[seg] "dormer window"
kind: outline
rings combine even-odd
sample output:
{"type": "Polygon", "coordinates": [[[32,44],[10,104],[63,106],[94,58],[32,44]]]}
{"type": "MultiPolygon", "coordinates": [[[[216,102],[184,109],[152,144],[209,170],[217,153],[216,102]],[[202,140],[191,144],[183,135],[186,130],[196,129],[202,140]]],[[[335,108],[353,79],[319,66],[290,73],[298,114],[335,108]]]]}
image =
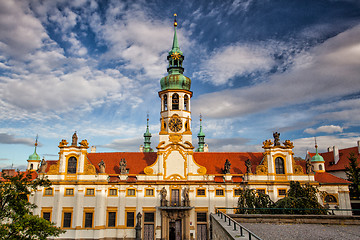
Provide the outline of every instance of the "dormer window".
{"type": "Polygon", "coordinates": [[[70,174],[75,174],[77,169],[77,159],[74,157],[70,157],[68,160],[68,166],[67,173],[70,174]]]}
{"type": "Polygon", "coordinates": [[[179,110],[179,95],[176,93],[175,92],[172,96],[172,110],[179,110]]]}
{"type": "Polygon", "coordinates": [[[284,163],[284,162],[283,158],[279,157],[278,156],[275,160],[276,175],[277,174],[285,174],[284,163]]]}

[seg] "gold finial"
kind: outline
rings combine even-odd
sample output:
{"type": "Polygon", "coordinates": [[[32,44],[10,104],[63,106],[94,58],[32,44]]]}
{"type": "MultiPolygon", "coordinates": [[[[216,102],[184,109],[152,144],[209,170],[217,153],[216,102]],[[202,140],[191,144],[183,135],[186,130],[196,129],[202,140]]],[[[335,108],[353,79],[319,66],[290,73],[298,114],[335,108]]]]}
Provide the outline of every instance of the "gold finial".
{"type": "Polygon", "coordinates": [[[200,112],[200,123],[202,120],[202,114],[200,112]]]}
{"type": "Polygon", "coordinates": [[[175,12],[174,17],[174,27],[177,27],[177,21],[176,20],[177,14],[175,12]]]}
{"type": "Polygon", "coordinates": [[[38,145],[38,135],[37,133],[36,138],[35,147],[39,146],[38,145]]]}

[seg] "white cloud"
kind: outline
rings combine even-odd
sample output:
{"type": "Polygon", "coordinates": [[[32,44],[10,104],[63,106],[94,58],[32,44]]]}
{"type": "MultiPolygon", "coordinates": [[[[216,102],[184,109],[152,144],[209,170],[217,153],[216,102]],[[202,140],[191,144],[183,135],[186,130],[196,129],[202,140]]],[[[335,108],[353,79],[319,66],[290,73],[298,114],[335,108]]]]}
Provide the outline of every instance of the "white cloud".
{"type": "Polygon", "coordinates": [[[19,59],[23,58],[23,55],[41,47],[45,39],[48,39],[48,35],[44,30],[40,21],[33,16],[26,3],[21,1],[0,1],[0,51],[9,56],[14,58],[19,59]]]}
{"type": "Polygon", "coordinates": [[[270,77],[268,81],[257,84],[253,86],[221,91],[215,93],[205,94],[201,96],[193,102],[193,108],[207,116],[215,118],[240,116],[251,113],[258,112],[278,107],[290,106],[293,104],[298,104],[323,99],[331,99],[345,95],[355,93],[360,91],[360,83],[358,77],[360,74],[360,44],[357,40],[360,36],[360,25],[355,27],[332,38],[312,49],[307,54],[311,55],[308,62],[301,61],[296,63],[294,68],[282,73],[276,74],[270,77]],[[207,102],[206,106],[203,102],[207,102]]]}
{"type": "Polygon", "coordinates": [[[256,145],[248,145],[249,139],[243,138],[216,138],[218,139],[212,138],[208,138],[207,137],[206,142],[209,146],[209,151],[212,152],[248,152],[253,151],[257,152],[261,151],[261,147],[256,145]]]}
{"type": "Polygon", "coordinates": [[[332,125],[324,125],[326,126],[321,126],[315,129],[311,128],[308,128],[304,130],[304,132],[309,134],[324,133],[330,133],[341,132],[343,131],[343,127],[332,125]]]}
{"type": "Polygon", "coordinates": [[[30,146],[34,146],[34,139],[26,138],[18,138],[13,135],[5,133],[0,133],[0,143],[3,144],[20,144],[30,146]]]}
{"type": "Polygon", "coordinates": [[[120,139],[116,139],[111,142],[111,143],[99,146],[99,147],[108,148],[109,148],[120,151],[133,152],[135,152],[139,151],[139,148],[142,143],[143,145],[143,138],[142,140],[139,136],[138,138],[120,139]]]}
{"type": "MultiPolygon", "coordinates": [[[[320,136],[316,137],[316,139],[318,147],[318,151],[321,152],[327,152],[327,148],[333,146],[337,146],[339,149],[352,147],[357,146],[357,141],[360,140],[360,135],[358,134],[354,134],[358,136],[350,137],[328,136],[320,136]]],[[[306,153],[306,151],[315,152],[315,139],[313,138],[300,138],[294,140],[294,146],[295,146],[293,150],[294,151],[296,156],[298,156],[305,157],[306,153]]]]}
{"type": "Polygon", "coordinates": [[[271,57],[269,49],[253,45],[246,46],[244,45],[232,45],[220,49],[213,53],[209,56],[204,58],[199,68],[201,71],[194,73],[194,78],[197,78],[205,82],[208,81],[217,86],[229,83],[234,77],[245,75],[258,71],[267,71],[275,64],[271,57]]]}

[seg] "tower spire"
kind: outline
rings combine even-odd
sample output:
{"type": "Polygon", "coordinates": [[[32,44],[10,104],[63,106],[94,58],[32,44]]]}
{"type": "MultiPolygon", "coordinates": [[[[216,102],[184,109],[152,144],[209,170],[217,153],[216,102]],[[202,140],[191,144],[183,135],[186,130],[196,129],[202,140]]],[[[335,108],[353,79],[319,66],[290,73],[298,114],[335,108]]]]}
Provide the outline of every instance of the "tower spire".
{"type": "Polygon", "coordinates": [[[34,153],[36,153],[36,151],[38,144],[38,133],[36,136],[36,140],[34,146],[35,144],[35,148],[34,153]]]}
{"type": "Polygon", "coordinates": [[[180,53],[181,52],[178,44],[176,29],[177,27],[177,21],[176,19],[177,15],[175,12],[174,17],[174,35],[172,48],[172,52],[176,52],[180,53]]]}
{"type": "Polygon", "coordinates": [[[144,134],[144,152],[153,152],[153,149],[151,147],[151,136],[152,136],[149,130],[149,114],[147,114],[147,125],[146,132],[144,134]]]}
{"type": "Polygon", "coordinates": [[[197,152],[204,152],[205,139],[205,135],[202,130],[202,116],[200,113],[200,130],[197,136],[198,138],[198,147],[197,152]]]}
{"type": "Polygon", "coordinates": [[[34,153],[30,155],[29,156],[28,160],[26,161],[28,161],[28,165],[27,169],[30,170],[37,170],[37,169],[39,165],[41,160],[39,155],[37,154],[36,149],[37,151],[38,141],[38,134],[36,137],[36,140],[34,144],[35,148],[34,149],[34,153]]]}
{"type": "Polygon", "coordinates": [[[172,89],[181,90],[190,90],[191,84],[191,79],[183,75],[184,69],[182,64],[184,60],[184,55],[180,49],[177,37],[177,25],[178,25],[176,17],[177,17],[177,14],[174,14],[174,34],[172,48],[169,52],[167,57],[168,63],[168,69],[167,67],[168,76],[162,78],[160,82],[161,90],[168,90],[172,89]]]}

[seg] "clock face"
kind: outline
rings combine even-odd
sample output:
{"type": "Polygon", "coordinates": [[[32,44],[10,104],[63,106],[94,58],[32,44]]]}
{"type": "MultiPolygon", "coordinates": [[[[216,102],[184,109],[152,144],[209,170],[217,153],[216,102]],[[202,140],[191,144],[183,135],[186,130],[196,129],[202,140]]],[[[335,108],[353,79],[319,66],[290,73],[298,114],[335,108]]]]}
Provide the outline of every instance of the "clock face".
{"type": "Polygon", "coordinates": [[[176,132],[180,131],[182,128],[182,122],[180,118],[171,118],[169,122],[169,127],[171,131],[176,132]]]}

